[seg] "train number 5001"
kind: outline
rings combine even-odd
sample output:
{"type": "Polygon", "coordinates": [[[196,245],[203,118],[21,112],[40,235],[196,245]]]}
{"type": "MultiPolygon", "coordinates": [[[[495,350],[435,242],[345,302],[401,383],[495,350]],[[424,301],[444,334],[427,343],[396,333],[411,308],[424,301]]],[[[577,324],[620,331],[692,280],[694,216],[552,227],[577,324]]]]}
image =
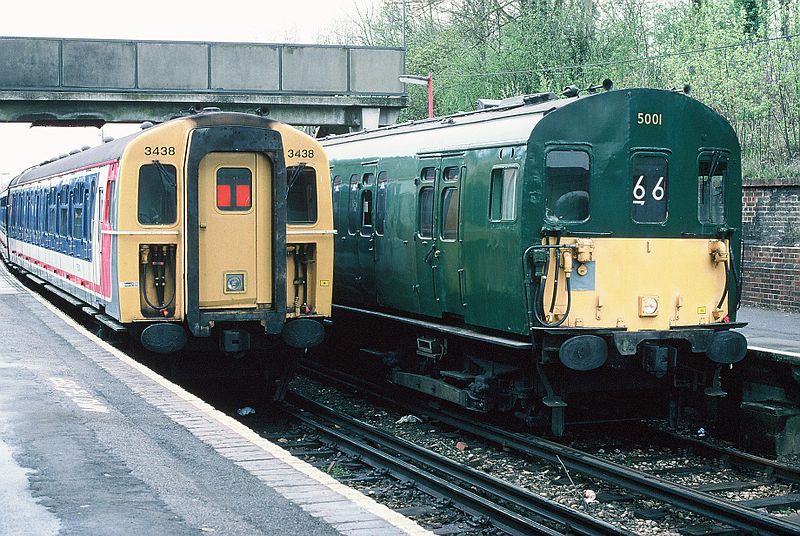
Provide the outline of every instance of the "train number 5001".
{"type": "Polygon", "coordinates": [[[637,115],[637,124],[654,125],[662,125],[662,114],[658,113],[643,113],[639,112],[637,115]]]}

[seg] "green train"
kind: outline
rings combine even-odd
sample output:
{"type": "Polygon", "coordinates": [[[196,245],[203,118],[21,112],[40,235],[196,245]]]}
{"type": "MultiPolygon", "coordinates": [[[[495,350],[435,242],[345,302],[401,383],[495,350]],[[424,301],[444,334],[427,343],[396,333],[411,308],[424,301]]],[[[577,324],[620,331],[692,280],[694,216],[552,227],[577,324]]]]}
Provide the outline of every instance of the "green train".
{"type": "Polygon", "coordinates": [[[327,138],[322,142],[330,157],[335,229],[334,320],[338,337],[387,365],[392,382],[480,412],[503,412],[549,422],[553,433],[562,436],[571,400],[608,396],[615,391],[661,392],[678,401],[691,391],[722,397],[721,371],[744,358],[748,344],[735,323],[741,283],[741,148],[730,124],[713,110],[682,92],[648,89],[609,90],[580,96],[572,87],[563,99],[550,92],[509,99],[487,109],[327,138]]]}

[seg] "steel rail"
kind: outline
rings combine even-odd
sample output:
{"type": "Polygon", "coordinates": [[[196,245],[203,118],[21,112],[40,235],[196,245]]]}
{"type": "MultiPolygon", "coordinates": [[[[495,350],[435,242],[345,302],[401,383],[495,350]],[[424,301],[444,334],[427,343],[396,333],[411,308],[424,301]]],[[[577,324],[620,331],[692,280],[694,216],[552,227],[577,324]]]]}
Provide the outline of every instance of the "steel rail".
{"type": "Polygon", "coordinates": [[[800,484],[800,468],[791,466],[772,460],[726,447],[707,443],[697,439],[681,436],[673,432],[662,430],[648,424],[640,424],[641,433],[656,435],[662,437],[666,441],[671,441],[678,445],[689,447],[696,453],[711,457],[725,458],[730,465],[748,469],[753,469],[767,473],[773,478],[795,484],[800,484]]]}
{"type": "MultiPolygon", "coordinates": [[[[651,498],[701,515],[745,532],[765,536],[797,536],[800,531],[800,525],[713,496],[591,455],[538,437],[511,432],[441,412],[389,398],[364,381],[348,376],[346,380],[338,379],[345,375],[341,372],[321,371],[318,365],[315,372],[338,381],[358,390],[385,401],[391,405],[403,407],[490,442],[505,446],[521,453],[557,464],[562,464],[569,469],[613,484],[651,498]]],[[[306,370],[315,370],[305,362],[306,370]]]]}
{"type": "Polygon", "coordinates": [[[522,536],[534,534],[549,536],[563,536],[563,533],[534,521],[447,481],[395,456],[390,455],[376,448],[363,444],[363,439],[352,437],[320,422],[307,414],[284,403],[283,408],[286,412],[334,441],[339,449],[347,453],[358,457],[370,466],[385,469],[391,473],[413,482],[418,488],[435,497],[451,499],[464,511],[476,517],[483,517],[492,520],[494,526],[513,536],[522,536]]]}
{"type": "Polygon", "coordinates": [[[563,526],[573,534],[579,534],[589,536],[632,536],[636,534],[539,495],[521,487],[468,466],[406,440],[387,433],[369,424],[341,413],[329,407],[291,392],[292,402],[302,406],[315,414],[320,414],[345,429],[356,433],[376,443],[387,447],[401,456],[417,461],[438,472],[455,478],[466,485],[461,488],[478,489],[502,500],[525,512],[528,517],[543,518],[563,526]]]}

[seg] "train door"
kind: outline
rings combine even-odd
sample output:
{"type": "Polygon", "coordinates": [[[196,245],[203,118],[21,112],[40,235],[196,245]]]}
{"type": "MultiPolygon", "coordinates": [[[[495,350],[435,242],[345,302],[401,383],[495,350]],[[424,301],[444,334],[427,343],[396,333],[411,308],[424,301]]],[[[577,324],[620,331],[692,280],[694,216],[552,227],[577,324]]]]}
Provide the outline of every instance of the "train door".
{"type": "Polygon", "coordinates": [[[436,295],[439,299],[442,312],[463,317],[466,305],[464,300],[465,284],[465,273],[462,263],[461,248],[463,241],[461,230],[461,186],[465,172],[462,156],[443,158],[440,165],[441,172],[438,178],[436,188],[437,195],[436,212],[436,248],[431,261],[435,268],[434,282],[436,295]]]}
{"type": "Polygon", "coordinates": [[[111,274],[113,263],[113,229],[116,224],[116,210],[115,210],[117,195],[116,189],[117,183],[116,181],[119,163],[114,163],[109,168],[107,180],[105,187],[105,193],[101,197],[103,201],[101,226],[100,233],[100,244],[101,274],[100,278],[101,290],[102,295],[108,300],[112,300],[112,274],[111,274]]]}
{"type": "Polygon", "coordinates": [[[362,166],[362,173],[360,179],[360,187],[358,192],[359,206],[359,214],[357,240],[358,246],[359,284],[363,300],[375,304],[376,296],[375,268],[378,252],[378,242],[379,238],[376,233],[375,219],[376,215],[377,186],[376,165],[372,163],[362,166]]]}
{"type": "Polygon", "coordinates": [[[271,271],[271,188],[272,169],[265,156],[254,153],[234,153],[214,152],[202,157],[199,168],[198,200],[199,244],[199,308],[250,308],[272,302],[271,271]]]}
{"type": "Polygon", "coordinates": [[[437,213],[437,180],[441,164],[441,158],[420,158],[419,174],[417,178],[416,219],[416,228],[414,236],[416,252],[417,274],[417,283],[416,288],[419,299],[420,313],[430,316],[440,317],[442,309],[437,279],[438,263],[440,253],[437,247],[436,219],[437,213]]]}

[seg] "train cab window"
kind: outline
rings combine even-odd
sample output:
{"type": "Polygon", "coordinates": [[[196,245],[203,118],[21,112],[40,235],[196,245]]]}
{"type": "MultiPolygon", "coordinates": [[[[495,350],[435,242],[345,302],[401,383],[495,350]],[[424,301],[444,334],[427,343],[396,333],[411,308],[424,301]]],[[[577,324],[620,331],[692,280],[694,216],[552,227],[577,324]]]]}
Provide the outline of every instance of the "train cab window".
{"type": "Polygon", "coordinates": [[[421,238],[433,238],[434,209],[435,191],[433,187],[425,187],[420,189],[419,193],[418,214],[418,233],[421,238]]]}
{"type": "Polygon", "coordinates": [[[634,222],[641,223],[662,223],[667,220],[668,210],[668,161],[665,155],[637,154],[632,159],[631,204],[631,216],[634,222]]]}
{"type": "Polygon", "coordinates": [[[590,158],[587,152],[575,150],[554,150],[547,153],[545,164],[546,190],[547,201],[546,216],[548,220],[569,221],[585,221],[589,216],[589,198],[590,158]]]}
{"type": "Polygon", "coordinates": [[[218,209],[222,211],[233,211],[244,212],[249,211],[252,207],[252,171],[248,168],[219,168],[216,173],[216,204],[218,209]]]}
{"type": "Polygon", "coordinates": [[[453,187],[443,188],[441,195],[441,212],[440,216],[441,228],[441,238],[445,240],[455,240],[458,238],[459,218],[459,190],[453,187]]]}
{"type": "Polygon", "coordinates": [[[375,212],[375,232],[379,235],[383,235],[385,227],[386,207],[387,184],[388,180],[386,171],[381,171],[378,176],[375,212]]]}
{"type": "Polygon", "coordinates": [[[491,221],[513,221],[516,216],[516,194],[517,172],[517,167],[506,167],[492,169],[490,189],[489,217],[491,221]]]}
{"type": "Polygon", "coordinates": [[[175,223],[177,219],[177,172],[175,166],[154,161],[154,163],[141,166],[139,170],[138,195],[138,222],[143,225],[167,225],[175,223]]]}
{"type": "Polygon", "coordinates": [[[301,167],[287,167],[287,176],[289,181],[287,196],[287,224],[308,224],[317,222],[317,183],[316,170],[311,167],[305,166],[301,167]]]}
{"type": "Polygon", "coordinates": [[[435,180],[436,176],[436,167],[426,167],[422,169],[420,178],[424,182],[430,182],[435,180]]]}
{"type": "Polygon", "coordinates": [[[348,233],[354,235],[358,227],[359,221],[359,196],[360,178],[358,174],[351,174],[349,185],[348,208],[348,233]]]}
{"type": "Polygon", "coordinates": [[[699,159],[698,180],[698,220],[704,224],[720,224],[725,222],[725,185],[727,174],[727,155],[717,150],[712,153],[703,153],[699,159]]]}

